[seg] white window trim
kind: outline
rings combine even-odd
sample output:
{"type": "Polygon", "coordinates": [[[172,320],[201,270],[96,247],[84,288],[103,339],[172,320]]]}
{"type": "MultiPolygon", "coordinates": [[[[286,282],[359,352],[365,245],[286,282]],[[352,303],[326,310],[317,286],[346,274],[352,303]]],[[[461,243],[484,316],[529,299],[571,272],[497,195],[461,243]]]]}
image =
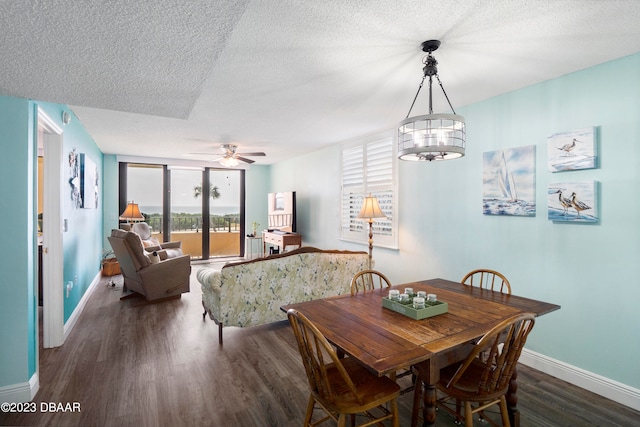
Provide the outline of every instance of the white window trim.
{"type": "Polygon", "coordinates": [[[391,200],[379,198],[382,210],[389,216],[389,220],[373,220],[373,246],[395,249],[399,249],[398,236],[398,217],[397,213],[398,199],[398,170],[397,149],[392,130],[343,143],[340,150],[341,180],[340,213],[340,240],[368,245],[368,237],[369,229],[367,221],[353,219],[359,212],[362,201],[366,195],[370,193],[375,196],[385,192],[391,195],[391,200]],[[371,163],[367,165],[367,148],[378,146],[382,142],[389,143],[391,175],[390,179],[385,179],[381,182],[371,175],[371,163]],[[361,162],[360,166],[354,165],[349,176],[345,176],[345,155],[350,151],[354,157],[350,158],[355,162],[361,162]],[[353,197],[349,198],[350,193],[353,197]]]}

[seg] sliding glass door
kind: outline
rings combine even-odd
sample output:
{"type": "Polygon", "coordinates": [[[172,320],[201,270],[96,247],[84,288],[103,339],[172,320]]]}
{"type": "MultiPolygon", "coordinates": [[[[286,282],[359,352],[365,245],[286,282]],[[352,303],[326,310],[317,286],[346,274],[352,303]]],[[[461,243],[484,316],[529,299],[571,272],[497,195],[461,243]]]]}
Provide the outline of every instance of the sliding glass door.
{"type": "Polygon", "coordinates": [[[203,177],[202,169],[189,169],[170,167],[170,235],[171,241],[181,241],[183,252],[191,255],[192,259],[201,259],[206,257],[203,251],[203,206],[201,192],[203,177]]]}
{"type": "Polygon", "coordinates": [[[241,190],[241,170],[218,170],[210,169],[208,173],[209,181],[209,250],[212,257],[220,256],[239,255],[241,251],[242,238],[241,229],[241,213],[244,209],[241,190]]]}
{"type": "Polygon", "coordinates": [[[121,208],[131,201],[137,203],[147,222],[153,230],[153,235],[160,241],[181,241],[184,254],[190,254],[192,259],[208,259],[212,257],[240,256],[244,249],[243,231],[244,217],[244,170],[176,167],[161,165],[135,164],[122,164],[120,175],[121,182],[120,193],[120,202],[121,208]]]}

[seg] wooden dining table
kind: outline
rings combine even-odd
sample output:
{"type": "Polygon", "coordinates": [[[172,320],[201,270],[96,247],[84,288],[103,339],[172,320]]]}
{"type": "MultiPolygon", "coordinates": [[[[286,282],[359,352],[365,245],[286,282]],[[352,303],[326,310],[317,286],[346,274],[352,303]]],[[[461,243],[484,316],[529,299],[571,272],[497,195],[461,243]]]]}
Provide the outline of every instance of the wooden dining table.
{"type": "MultiPolygon", "coordinates": [[[[474,342],[498,323],[516,314],[527,312],[540,316],[559,309],[558,305],[470,286],[443,279],[430,279],[381,289],[369,290],[352,295],[342,295],[282,306],[283,311],[293,308],[307,316],[334,346],[358,361],[379,376],[387,375],[413,365],[426,388],[423,394],[423,418],[425,426],[434,426],[436,419],[436,388],[441,368],[466,358],[474,342]],[[448,312],[421,320],[416,320],[382,306],[382,299],[387,296],[390,289],[399,289],[401,294],[406,287],[412,287],[414,292],[423,291],[436,295],[438,300],[448,304],[448,312]]],[[[519,414],[517,409],[516,372],[512,377],[507,398],[511,426],[519,427],[519,414]]],[[[417,426],[418,402],[414,402],[412,426],[417,426]]]]}

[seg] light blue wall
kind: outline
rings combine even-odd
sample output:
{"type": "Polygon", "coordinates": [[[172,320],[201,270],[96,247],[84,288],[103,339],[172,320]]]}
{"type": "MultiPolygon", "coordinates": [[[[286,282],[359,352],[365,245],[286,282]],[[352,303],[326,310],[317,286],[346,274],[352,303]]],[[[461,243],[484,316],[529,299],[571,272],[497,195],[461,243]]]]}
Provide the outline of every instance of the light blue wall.
{"type": "Polygon", "coordinates": [[[271,166],[263,166],[253,165],[245,172],[245,186],[246,190],[245,209],[246,214],[245,223],[245,227],[246,233],[251,233],[253,221],[260,223],[258,231],[267,228],[267,214],[268,210],[267,195],[270,190],[270,178],[271,166]]]}
{"type": "MultiPolygon", "coordinates": [[[[35,289],[37,268],[36,201],[37,152],[34,134],[37,124],[37,106],[41,107],[58,126],[63,129],[64,149],[65,154],[75,147],[80,152],[89,155],[102,175],[102,153],[74,115],[70,124],[64,126],[61,122],[62,111],[68,109],[61,105],[0,96],[0,129],[2,152],[0,159],[0,201],[3,214],[3,238],[12,244],[0,247],[0,269],[3,273],[3,278],[0,282],[0,387],[26,384],[36,371],[36,346],[37,326],[35,289]]],[[[68,222],[70,230],[63,235],[64,264],[63,281],[73,281],[77,277],[76,283],[68,298],[64,297],[64,318],[66,322],[99,270],[102,244],[102,209],[74,209],[68,197],[63,196],[63,216],[68,222]]],[[[63,177],[68,175],[68,161],[63,162],[63,177]]]]}
{"type": "MultiPolygon", "coordinates": [[[[465,158],[448,162],[421,163],[401,162],[399,204],[400,250],[374,248],[375,267],[385,272],[394,283],[439,277],[457,280],[472,268],[487,267],[502,271],[510,280],[515,294],[559,304],[562,309],[539,318],[527,345],[528,349],[639,389],[640,371],[633,355],[640,353],[637,306],[640,299],[640,287],[635,283],[640,275],[640,224],[637,219],[640,206],[637,191],[640,181],[640,53],[458,109],[467,120],[468,146],[465,158]],[[537,216],[533,218],[486,216],[482,214],[482,152],[527,145],[536,145],[536,182],[537,216]],[[600,183],[601,221],[599,225],[555,224],[547,221],[547,185],[554,182],[595,180],[600,183]],[[586,127],[598,126],[600,167],[596,169],[552,174],[547,171],[546,137],[554,133],[586,127]]],[[[348,244],[339,240],[339,146],[335,146],[275,165],[272,169],[272,187],[292,187],[303,204],[302,232],[304,243],[325,248],[366,249],[365,245],[348,244]]]]}
{"type": "Polygon", "coordinates": [[[33,146],[28,142],[32,134],[30,122],[33,113],[28,100],[0,96],[0,144],[2,151],[0,158],[0,209],[2,213],[2,236],[6,244],[0,246],[0,270],[2,274],[0,281],[0,387],[28,381],[29,377],[35,372],[35,349],[34,312],[35,308],[34,283],[35,272],[34,263],[36,244],[34,240],[34,196],[33,187],[35,155],[33,146]]]}

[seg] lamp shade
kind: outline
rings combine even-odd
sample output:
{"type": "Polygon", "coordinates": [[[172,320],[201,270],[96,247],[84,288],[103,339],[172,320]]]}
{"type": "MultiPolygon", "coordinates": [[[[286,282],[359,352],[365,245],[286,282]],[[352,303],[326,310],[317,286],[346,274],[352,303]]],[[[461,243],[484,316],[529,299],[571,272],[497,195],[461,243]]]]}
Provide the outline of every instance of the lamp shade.
{"type": "Polygon", "coordinates": [[[465,152],[466,139],[465,122],[462,116],[454,114],[429,114],[409,118],[401,122],[398,128],[398,156],[401,160],[418,161],[449,160],[464,156],[465,152]]]}
{"type": "Polygon", "coordinates": [[[219,161],[220,164],[226,167],[234,167],[238,165],[240,163],[239,162],[236,158],[232,157],[225,157],[220,160],[219,161]]]}
{"type": "Polygon", "coordinates": [[[141,213],[139,209],[138,204],[131,202],[129,202],[127,206],[118,219],[128,221],[139,221],[145,219],[141,213]]]}
{"type": "Polygon", "coordinates": [[[377,198],[370,195],[365,198],[361,210],[357,218],[360,219],[367,219],[386,218],[386,215],[382,211],[379,205],[377,198]]]}

